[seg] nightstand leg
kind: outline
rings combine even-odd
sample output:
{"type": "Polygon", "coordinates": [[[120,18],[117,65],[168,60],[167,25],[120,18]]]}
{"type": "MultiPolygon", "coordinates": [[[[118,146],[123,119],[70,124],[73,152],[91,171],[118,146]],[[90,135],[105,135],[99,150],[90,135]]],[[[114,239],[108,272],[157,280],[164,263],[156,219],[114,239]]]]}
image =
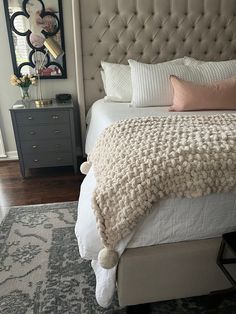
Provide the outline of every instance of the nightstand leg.
{"type": "Polygon", "coordinates": [[[21,161],[20,163],[20,168],[22,177],[25,178],[25,168],[23,164],[22,163],[21,161]]]}

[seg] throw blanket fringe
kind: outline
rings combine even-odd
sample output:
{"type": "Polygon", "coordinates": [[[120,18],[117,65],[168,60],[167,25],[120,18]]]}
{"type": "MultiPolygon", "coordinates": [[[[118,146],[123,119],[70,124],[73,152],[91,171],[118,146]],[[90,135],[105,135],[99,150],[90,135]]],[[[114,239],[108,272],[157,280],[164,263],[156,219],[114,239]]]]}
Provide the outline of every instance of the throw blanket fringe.
{"type": "Polygon", "coordinates": [[[100,261],[104,268],[112,268],[119,260],[114,250],[119,241],[131,232],[135,227],[150,211],[154,202],[167,197],[197,197],[215,193],[228,192],[234,190],[236,185],[236,114],[219,114],[207,116],[194,115],[186,116],[176,115],[165,117],[153,117],[129,119],[116,123],[106,129],[97,140],[95,148],[89,158],[89,162],[93,167],[97,184],[93,196],[92,204],[96,217],[97,225],[104,245],[106,249],[101,252],[100,261]]]}

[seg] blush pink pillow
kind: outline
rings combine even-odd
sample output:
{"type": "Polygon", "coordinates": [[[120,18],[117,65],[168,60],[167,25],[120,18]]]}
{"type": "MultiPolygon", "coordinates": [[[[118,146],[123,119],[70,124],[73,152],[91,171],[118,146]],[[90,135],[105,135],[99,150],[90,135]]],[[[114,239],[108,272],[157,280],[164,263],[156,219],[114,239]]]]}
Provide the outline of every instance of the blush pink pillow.
{"type": "Polygon", "coordinates": [[[174,91],[173,101],[173,105],[170,107],[170,111],[182,111],[205,110],[221,110],[236,109],[236,77],[220,81],[215,82],[209,85],[200,85],[187,81],[182,80],[175,76],[171,76],[170,78],[174,91]]]}

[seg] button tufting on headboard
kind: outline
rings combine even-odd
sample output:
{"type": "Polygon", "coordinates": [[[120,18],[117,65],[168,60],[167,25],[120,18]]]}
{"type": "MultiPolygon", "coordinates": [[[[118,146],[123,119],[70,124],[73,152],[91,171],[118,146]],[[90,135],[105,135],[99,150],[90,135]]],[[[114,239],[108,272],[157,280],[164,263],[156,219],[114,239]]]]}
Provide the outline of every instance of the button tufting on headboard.
{"type": "Polygon", "coordinates": [[[104,95],[100,71],[100,60],[127,64],[127,59],[132,58],[144,62],[157,63],[187,55],[204,60],[215,60],[236,59],[236,0],[126,0],[80,0],[81,30],[85,101],[87,111],[93,102],[104,95]]]}

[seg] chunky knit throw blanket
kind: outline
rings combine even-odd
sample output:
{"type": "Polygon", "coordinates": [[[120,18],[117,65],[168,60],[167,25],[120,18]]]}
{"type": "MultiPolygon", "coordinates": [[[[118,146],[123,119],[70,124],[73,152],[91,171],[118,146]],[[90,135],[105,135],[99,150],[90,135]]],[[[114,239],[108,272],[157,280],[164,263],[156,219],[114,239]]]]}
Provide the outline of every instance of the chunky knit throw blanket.
{"type": "Polygon", "coordinates": [[[89,158],[94,170],[97,185],[93,195],[92,205],[95,212],[98,227],[104,246],[109,250],[113,250],[121,239],[130,233],[137,223],[149,213],[154,202],[167,197],[197,197],[220,192],[228,192],[234,190],[236,183],[236,114],[218,114],[209,116],[193,115],[186,116],[176,115],[165,117],[152,117],[128,119],[114,124],[106,129],[97,140],[95,148],[89,158]]]}

